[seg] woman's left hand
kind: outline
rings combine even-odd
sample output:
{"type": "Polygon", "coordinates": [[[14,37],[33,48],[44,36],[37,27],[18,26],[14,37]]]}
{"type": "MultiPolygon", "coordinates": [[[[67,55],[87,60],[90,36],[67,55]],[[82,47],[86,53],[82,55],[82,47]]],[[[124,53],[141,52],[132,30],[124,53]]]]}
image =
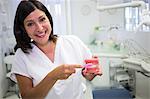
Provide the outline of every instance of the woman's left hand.
{"type": "Polygon", "coordinates": [[[93,80],[94,77],[98,75],[101,76],[102,74],[102,72],[99,64],[95,65],[93,65],[88,68],[84,67],[86,68],[83,68],[82,73],[83,76],[90,81],[93,80]]]}

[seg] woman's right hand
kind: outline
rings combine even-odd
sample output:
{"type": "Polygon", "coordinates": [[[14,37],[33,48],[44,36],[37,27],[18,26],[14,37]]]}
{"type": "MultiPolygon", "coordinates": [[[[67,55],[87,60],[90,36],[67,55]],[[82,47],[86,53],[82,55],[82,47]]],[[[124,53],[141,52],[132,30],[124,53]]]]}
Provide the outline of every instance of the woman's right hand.
{"type": "Polygon", "coordinates": [[[76,72],[76,68],[83,68],[81,67],[83,66],[79,65],[71,64],[73,65],[69,64],[63,64],[59,66],[52,71],[54,73],[53,76],[55,80],[62,80],[66,79],[71,75],[76,72]]]}

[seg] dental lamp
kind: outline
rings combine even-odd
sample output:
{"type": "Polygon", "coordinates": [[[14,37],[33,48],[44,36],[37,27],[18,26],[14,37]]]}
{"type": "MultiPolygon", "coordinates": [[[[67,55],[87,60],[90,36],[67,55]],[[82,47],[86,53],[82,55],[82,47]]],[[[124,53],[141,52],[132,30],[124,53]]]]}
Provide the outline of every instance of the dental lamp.
{"type": "Polygon", "coordinates": [[[111,5],[99,5],[99,3],[97,3],[97,9],[101,11],[113,9],[123,8],[128,7],[142,7],[142,9],[145,9],[145,2],[144,1],[134,0],[128,3],[115,4],[111,5]]]}
{"type": "Polygon", "coordinates": [[[146,3],[143,1],[137,0],[133,0],[133,1],[126,3],[117,4],[109,5],[99,5],[101,4],[97,3],[97,8],[99,11],[103,11],[112,9],[116,9],[128,7],[140,7],[142,9],[142,13],[140,17],[141,17],[140,23],[139,24],[135,30],[136,32],[139,31],[140,27],[143,25],[150,26],[150,11],[146,9],[146,3]]]}

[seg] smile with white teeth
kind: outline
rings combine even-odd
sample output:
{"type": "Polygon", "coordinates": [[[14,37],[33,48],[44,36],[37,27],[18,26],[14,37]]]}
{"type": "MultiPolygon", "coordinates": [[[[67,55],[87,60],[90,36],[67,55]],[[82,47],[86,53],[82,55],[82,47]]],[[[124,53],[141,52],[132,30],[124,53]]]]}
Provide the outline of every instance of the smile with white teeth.
{"type": "Polygon", "coordinates": [[[40,38],[44,37],[46,33],[44,32],[36,34],[36,36],[40,37],[40,38]]]}

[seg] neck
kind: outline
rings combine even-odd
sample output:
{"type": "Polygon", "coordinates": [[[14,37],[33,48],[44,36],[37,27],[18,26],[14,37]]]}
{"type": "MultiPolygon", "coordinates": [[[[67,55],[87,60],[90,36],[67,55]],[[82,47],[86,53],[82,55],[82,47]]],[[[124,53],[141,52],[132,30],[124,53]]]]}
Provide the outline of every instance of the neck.
{"type": "Polygon", "coordinates": [[[38,46],[40,50],[46,54],[53,53],[55,49],[55,45],[56,45],[53,41],[49,41],[48,43],[42,46],[38,46]]]}

